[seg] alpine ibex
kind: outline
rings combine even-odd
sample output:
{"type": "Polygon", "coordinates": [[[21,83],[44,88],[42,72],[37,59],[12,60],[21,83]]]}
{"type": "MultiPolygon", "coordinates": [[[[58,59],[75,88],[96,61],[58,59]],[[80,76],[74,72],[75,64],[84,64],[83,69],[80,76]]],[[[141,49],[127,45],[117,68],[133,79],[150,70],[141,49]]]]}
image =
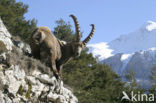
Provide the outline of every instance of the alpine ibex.
{"type": "Polygon", "coordinates": [[[80,40],[81,38],[80,28],[76,17],[74,15],[70,15],[74,21],[76,30],[76,40],[72,40],[74,41],[68,43],[60,40],[55,37],[52,33],[50,29],[47,27],[40,27],[35,30],[32,35],[30,39],[30,45],[32,50],[32,54],[34,57],[39,59],[44,62],[50,66],[54,73],[57,77],[62,75],[61,72],[62,72],[62,68],[63,64],[64,64],[72,58],[79,56],[82,50],[86,45],[93,35],[95,29],[94,24],[91,24],[92,28],[91,32],[90,33],[87,38],[83,41],[80,40]]]}

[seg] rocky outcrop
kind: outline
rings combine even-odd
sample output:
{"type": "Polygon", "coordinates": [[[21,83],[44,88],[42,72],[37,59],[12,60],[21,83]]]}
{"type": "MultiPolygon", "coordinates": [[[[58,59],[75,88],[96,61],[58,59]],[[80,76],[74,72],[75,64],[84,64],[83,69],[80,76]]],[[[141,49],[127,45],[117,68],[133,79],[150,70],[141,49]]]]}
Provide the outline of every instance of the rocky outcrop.
{"type": "MultiPolygon", "coordinates": [[[[49,67],[47,67],[38,60],[32,58],[25,55],[22,48],[26,46],[20,42],[14,42],[14,45],[13,43],[10,38],[11,38],[11,36],[5,27],[0,18],[0,51],[1,49],[0,56],[0,103],[28,103],[26,102],[33,103],[77,103],[78,101],[77,99],[70,90],[64,87],[63,82],[64,81],[58,80],[57,80],[51,71],[49,67]]],[[[26,50],[29,54],[30,51],[28,46],[28,51],[26,50]]]]}
{"type": "Polygon", "coordinates": [[[24,54],[31,54],[31,50],[30,46],[22,41],[21,40],[19,37],[12,37],[13,44],[19,48],[24,54]]]}
{"type": "Polygon", "coordinates": [[[0,76],[0,103],[20,103],[24,102],[37,103],[41,102],[50,103],[48,102],[57,103],[77,103],[77,99],[72,93],[72,92],[65,88],[64,89],[63,83],[62,81],[58,81],[55,77],[50,77],[46,74],[42,74],[42,73],[38,71],[34,71],[31,75],[27,75],[23,69],[21,69],[19,65],[13,65],[8,68],[3,67],[6,65],[1,65],[0,76]]]}
{"type": "Polygon", "coordinates": [[[1,52],[4,51],[8,50],[12,50],[13,43],[12,42],[10,39],[11,37],[10,33],[8,32],[1,19],[0,17],[0,48],[1,46],[0,50],[1,52]]]}

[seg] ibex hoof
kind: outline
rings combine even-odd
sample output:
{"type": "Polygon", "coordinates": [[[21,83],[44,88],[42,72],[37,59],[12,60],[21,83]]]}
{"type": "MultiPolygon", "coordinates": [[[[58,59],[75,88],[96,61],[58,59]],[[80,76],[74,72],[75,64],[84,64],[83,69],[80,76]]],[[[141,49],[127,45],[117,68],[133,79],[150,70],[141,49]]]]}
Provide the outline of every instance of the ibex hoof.
{"type": "Polygon", "coordinates": [[[54,73],[54,77],[55,76],[57,80],[61,80],[61,78],[58,73],[54,73]]]}

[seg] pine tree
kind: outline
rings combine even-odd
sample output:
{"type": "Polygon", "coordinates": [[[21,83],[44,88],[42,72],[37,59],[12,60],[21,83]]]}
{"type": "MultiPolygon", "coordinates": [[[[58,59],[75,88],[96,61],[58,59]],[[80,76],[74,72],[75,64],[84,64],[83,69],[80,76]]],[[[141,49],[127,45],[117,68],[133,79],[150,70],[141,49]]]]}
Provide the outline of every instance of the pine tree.
{"type": "Polygon", "coordinates": [[[25,5],[21,2],[16,2],[16,0],[0,0],[0,16],[10,33],[14,36],[19,36],[22,40],[27,41],[28,41],[29,38],[32,32],[36,27],[36,21],[35,19],[31,20],[25,20],[24,14],[27,13],[28,5],[25,5]]]}
{"type": "Polygon", "coordinates": [[[132,69],[128,69],[126,72],[124,79],[125,78],[126,78],[128,83],[129,83],[130,88],[133,89],[137,88],[138,86],[138,84],[135,77],[135,73],[132,69]]]}
{"type": "Polygon", "coordinates": [[[154,97],[156,101],[156,67],[153,67],[151,71],[150,82],[151,80],[151,88],[149,90],[149,95],[151,93],[152,95],[153,93],[155,97],[154,97]]]}
{"type": "Polygon", "coordinates": [[[67,23],[62,19],[58,20],[56,22],[57,25],[54,29],[54,35],[58,38],[60,39],[68,42],[73,40],[74,36],[74,33],[72,29],[70,28],[72,27],[70,23],[71,22],[67,22],[67,23]]]}

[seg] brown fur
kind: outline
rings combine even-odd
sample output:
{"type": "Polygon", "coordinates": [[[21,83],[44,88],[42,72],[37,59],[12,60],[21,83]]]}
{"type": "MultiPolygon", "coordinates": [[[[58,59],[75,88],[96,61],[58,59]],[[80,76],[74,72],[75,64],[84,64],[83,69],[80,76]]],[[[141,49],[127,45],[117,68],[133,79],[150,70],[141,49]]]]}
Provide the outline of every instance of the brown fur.
{"type": "Polygon", "coordinates": [[[47,27],[40,27],[36,29],[30,40],[30,44],[32,51],[32,55],[36,58],[40,59],[41,61],[45,63],[49,66],[51,67],[54,72],[55,73],[57,74],[58,72],[56,66],[56,61],[57,61],[61,58],[61,54],[59,42],[58,42],[57,38],[54,37],[54,34],[53,36],[49,28],[47,27]],[[42,35],[45,36],[43,39],[42,35]]]}
{"type": "Polygon", "coordinates": [[[68,61],[72,59],[72,58],[80,55],[82,49],[89,40],[93,34],[94,30],[94,26],[92,29],[92,32],[90,34],[87,38],[90,38],[84,41],[86,42],[82,42],[79,40],[68,43],[62,41],[58,39],[52,34],[51,30],[47,27],[38,27],[33,33],[30,39],[30,46],[32,50],[32,54],[35,58],[39,59],[43,62],[47,64],[53,71],[56,75],[57,77],[62,75],[61,73],[63,64],[64,64],[68,61]]]}

